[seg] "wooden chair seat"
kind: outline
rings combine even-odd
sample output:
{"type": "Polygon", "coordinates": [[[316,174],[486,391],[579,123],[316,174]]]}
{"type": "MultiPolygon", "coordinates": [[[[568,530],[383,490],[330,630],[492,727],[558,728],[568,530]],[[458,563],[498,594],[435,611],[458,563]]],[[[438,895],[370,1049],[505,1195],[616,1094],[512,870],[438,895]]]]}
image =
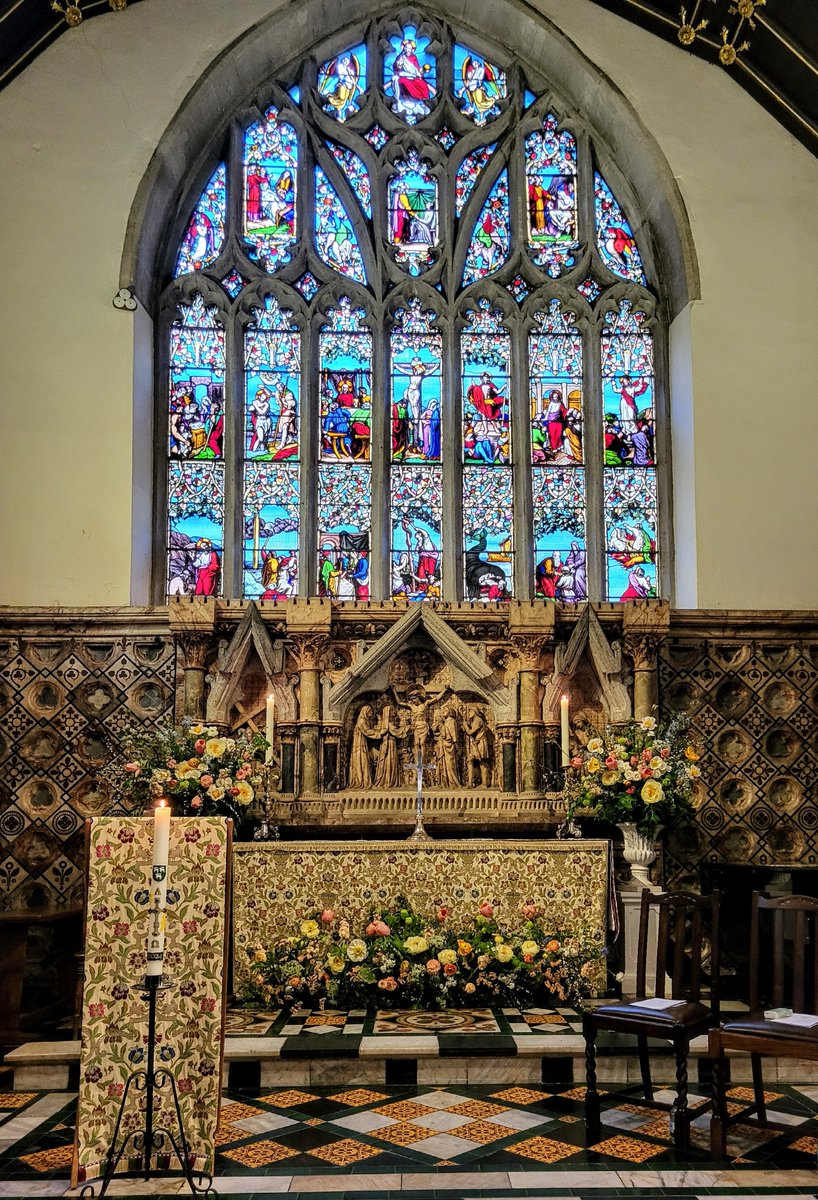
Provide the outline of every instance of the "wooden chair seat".
{"type": "Polygon", "coordinates": [[[613,1032],[632,1033],[661,1039],[669,1037],[675,1028],[684,1028],[692,1038],[709,1030],[713,1023],[713,1017],[710,1008],[698,1002],[682,1001],[671,1009],[659,1010],[643,1008],[631,1002],[623,1001],[597,1006],[593,1011],[593,1016],[599,1027],[613,1032]]]}
{"type": "MultiPolygon", "coordinates": [[[[765,1020],[763,1014],[759,1013],[726,1022],[715,1032],[723,1048],[729,1050],[754,1050],[755,1046],[748,1043],[764,1041],[772,1047],[770,1053],[786,1057],[785,1051],[789,1042],[794,1043],[790,1057],[809,1057],[808,1051],[811,1047],[818,1055],[818,1026],[809,1029],[785,1025],[775,1021],[765,1020]]],[[[765,1051],[759,1051],[763,1056],[765,1051]]]]}

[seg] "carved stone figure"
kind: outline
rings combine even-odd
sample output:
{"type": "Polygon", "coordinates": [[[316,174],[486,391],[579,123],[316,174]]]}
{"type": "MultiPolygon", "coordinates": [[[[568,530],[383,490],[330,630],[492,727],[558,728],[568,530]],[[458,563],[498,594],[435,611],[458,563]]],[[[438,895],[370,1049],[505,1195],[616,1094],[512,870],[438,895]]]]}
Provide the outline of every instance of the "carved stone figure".
{"type": "Polygon", "coordinates": [[[430,729],[427,713],[428,708],[432,701],[426,698],[423,688],[417,687],[409,692],[406,700],[402,706],[409,709],[411,727],[413,756],[413,761],[422,761],[430,729]]]}
{"type": "Polygon", "coordinates": [[[376,767],[375,786],[379,789],[392,789],[400,787],[403,781],[399,745],[400,740],[404,737],[405,731],[392,705],[387,705],[383,711],[381,724],[378,733],[382,738],[376,767]]]}
{"type": "Polygon", "coordinates": [[[484,787],[490,786],[491,776],[491,757],[490,734],[485,715],[478,707],[467,712],[464,723],[464,731],[466,735],[466,755],[467,781],[469,786],[476,787],[480,785],[484,787]]]}
{"type": "Polygon", "coordinates": [[[450,703],[443,707],[436,729],[438,755],[437,762],[436,783],[439,788],[461,786],[458,758],[458,749],[459,729],[456,711],[450,703]]]}
{"type": "Polygon", "coordinates": [[[380,734],[372,706],[365,704],[361,709],[354,727],[348,773],[348,787],[352,790],[368,790],[372,785],[372,764],[370,756],[371,743],[379,739],[380,734]]]}

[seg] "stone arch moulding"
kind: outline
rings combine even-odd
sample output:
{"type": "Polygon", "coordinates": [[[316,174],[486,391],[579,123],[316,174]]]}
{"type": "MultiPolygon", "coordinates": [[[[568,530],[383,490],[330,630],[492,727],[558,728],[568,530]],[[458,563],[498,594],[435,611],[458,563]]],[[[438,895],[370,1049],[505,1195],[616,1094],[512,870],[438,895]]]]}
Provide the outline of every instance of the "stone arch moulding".
{"type": "MultiPolygon", "coordinates": [[[[322,0],[307,0],[297,8],[282,4],[218,55],[189,92],[158,145],[138,189],[130,213],[121,263],[119,287],[132,291],[149,311],[153,311],[165,256],[182,235],[188,199],[196,181],[202,183],[216,165],[213,148],[234,116],[290,61],[310,52],[320,29],[322,40],[342,40],[345,27],[381,16],[396,7],[393,3],[344,0],[333,9],[334,29],[322,0]]],[[[670,321],[700,295],[698,266],[684,201],[663,152],[623,93],[563,32],[523,0],[502,0],[482,10],[479,30],[454,0],[435,0],[428,11],[508,50],[533,79],[540,79],[588,121],[619,176],[623,171],[634,210],[641,213],[655,245],[670,321]]]]}

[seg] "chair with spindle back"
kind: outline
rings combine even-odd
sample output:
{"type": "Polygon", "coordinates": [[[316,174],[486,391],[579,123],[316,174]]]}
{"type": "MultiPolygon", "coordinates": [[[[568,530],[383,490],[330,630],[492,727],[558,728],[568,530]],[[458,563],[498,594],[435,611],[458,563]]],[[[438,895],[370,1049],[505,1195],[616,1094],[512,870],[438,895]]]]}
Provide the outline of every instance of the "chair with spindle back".
{"type": "Polygon", "coordinates": [[[762,1071],[762,1057],[818,1060],[818,1025],[811,1028],[788,1025],[764,1017],[765,1008],[791,1007],[796,1013],[818,1014],[818,899],[797,895],[771,898],[754,891],[752,900],[750,958],[750,1013],[731,1019],[710,1032],[708,1053],[713,1062],[713,1108],[711,1120],[711,1149],[714,1154],[725,1155],[727,1128],[755,1113],[761,1123],[767,1124],[762,1071]],[[730,1115],[726,1109],[725,1058],[727,1052],[749,1052],[751,1059],[754,1100],[752,1104],[730,1115]],[[792,946],[789,960],[785,953],[787,942],[792,946]],[[772,976],[768,970],[772,958],[772,976]]]}
{"type": "Polygon", "coordinates": [[[688,1076],[687,1063],[690,1042],[718,1023],[718,892],[707,898],[683,892],[656,894],[645,888],[642,893],[639,925],[636,994],[633,1000],[605,1003],[583,1013],[583,1034],[586,1044],[586,1088],[585,1107],[588,1144],[598,1140],[601,1124],[601,1101],[596,1085],[596,1035],[601,1031],[637,1036],[642,1084],[646,1104],[670,1111],[674,1145],[685,1149],[689,1144],[690,1115],[687,1105],[688,1076]],[[676,1062],[676,1097],[671,1107],[654,1101],[648,1047],[648,1038],[671,1041],[676,1062]],[[650,927],[658,910],[658,938],[653,996],[677,1001],[671,1008],[659,1009],[640,1007],[638,1001],[648,998],[647,969],[650,927]],[[707,936],[710,946],[710,1005],[702,1004],[703,950],[707,936]],[[665,997],[669,977],[672,994],[665,997]]]}

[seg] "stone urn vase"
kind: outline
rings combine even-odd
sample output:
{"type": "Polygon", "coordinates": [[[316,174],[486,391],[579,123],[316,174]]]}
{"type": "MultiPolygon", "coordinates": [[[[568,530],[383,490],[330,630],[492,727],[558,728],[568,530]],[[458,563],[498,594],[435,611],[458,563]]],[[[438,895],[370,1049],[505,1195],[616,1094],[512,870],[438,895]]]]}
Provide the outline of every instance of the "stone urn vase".
{"type": "MultiPolygon", "coordinates": [[[[626,862],[630,865],[633,881],[641,886],[652,887],[648,869],[657,857],[657,840],[638,831],[637,826],[632,823],[620,823],[618,826],[624,837],[623,855],[626,862]]],[[[661,827],[658,827],[656,833],[660,832],[661,827]]]]}

